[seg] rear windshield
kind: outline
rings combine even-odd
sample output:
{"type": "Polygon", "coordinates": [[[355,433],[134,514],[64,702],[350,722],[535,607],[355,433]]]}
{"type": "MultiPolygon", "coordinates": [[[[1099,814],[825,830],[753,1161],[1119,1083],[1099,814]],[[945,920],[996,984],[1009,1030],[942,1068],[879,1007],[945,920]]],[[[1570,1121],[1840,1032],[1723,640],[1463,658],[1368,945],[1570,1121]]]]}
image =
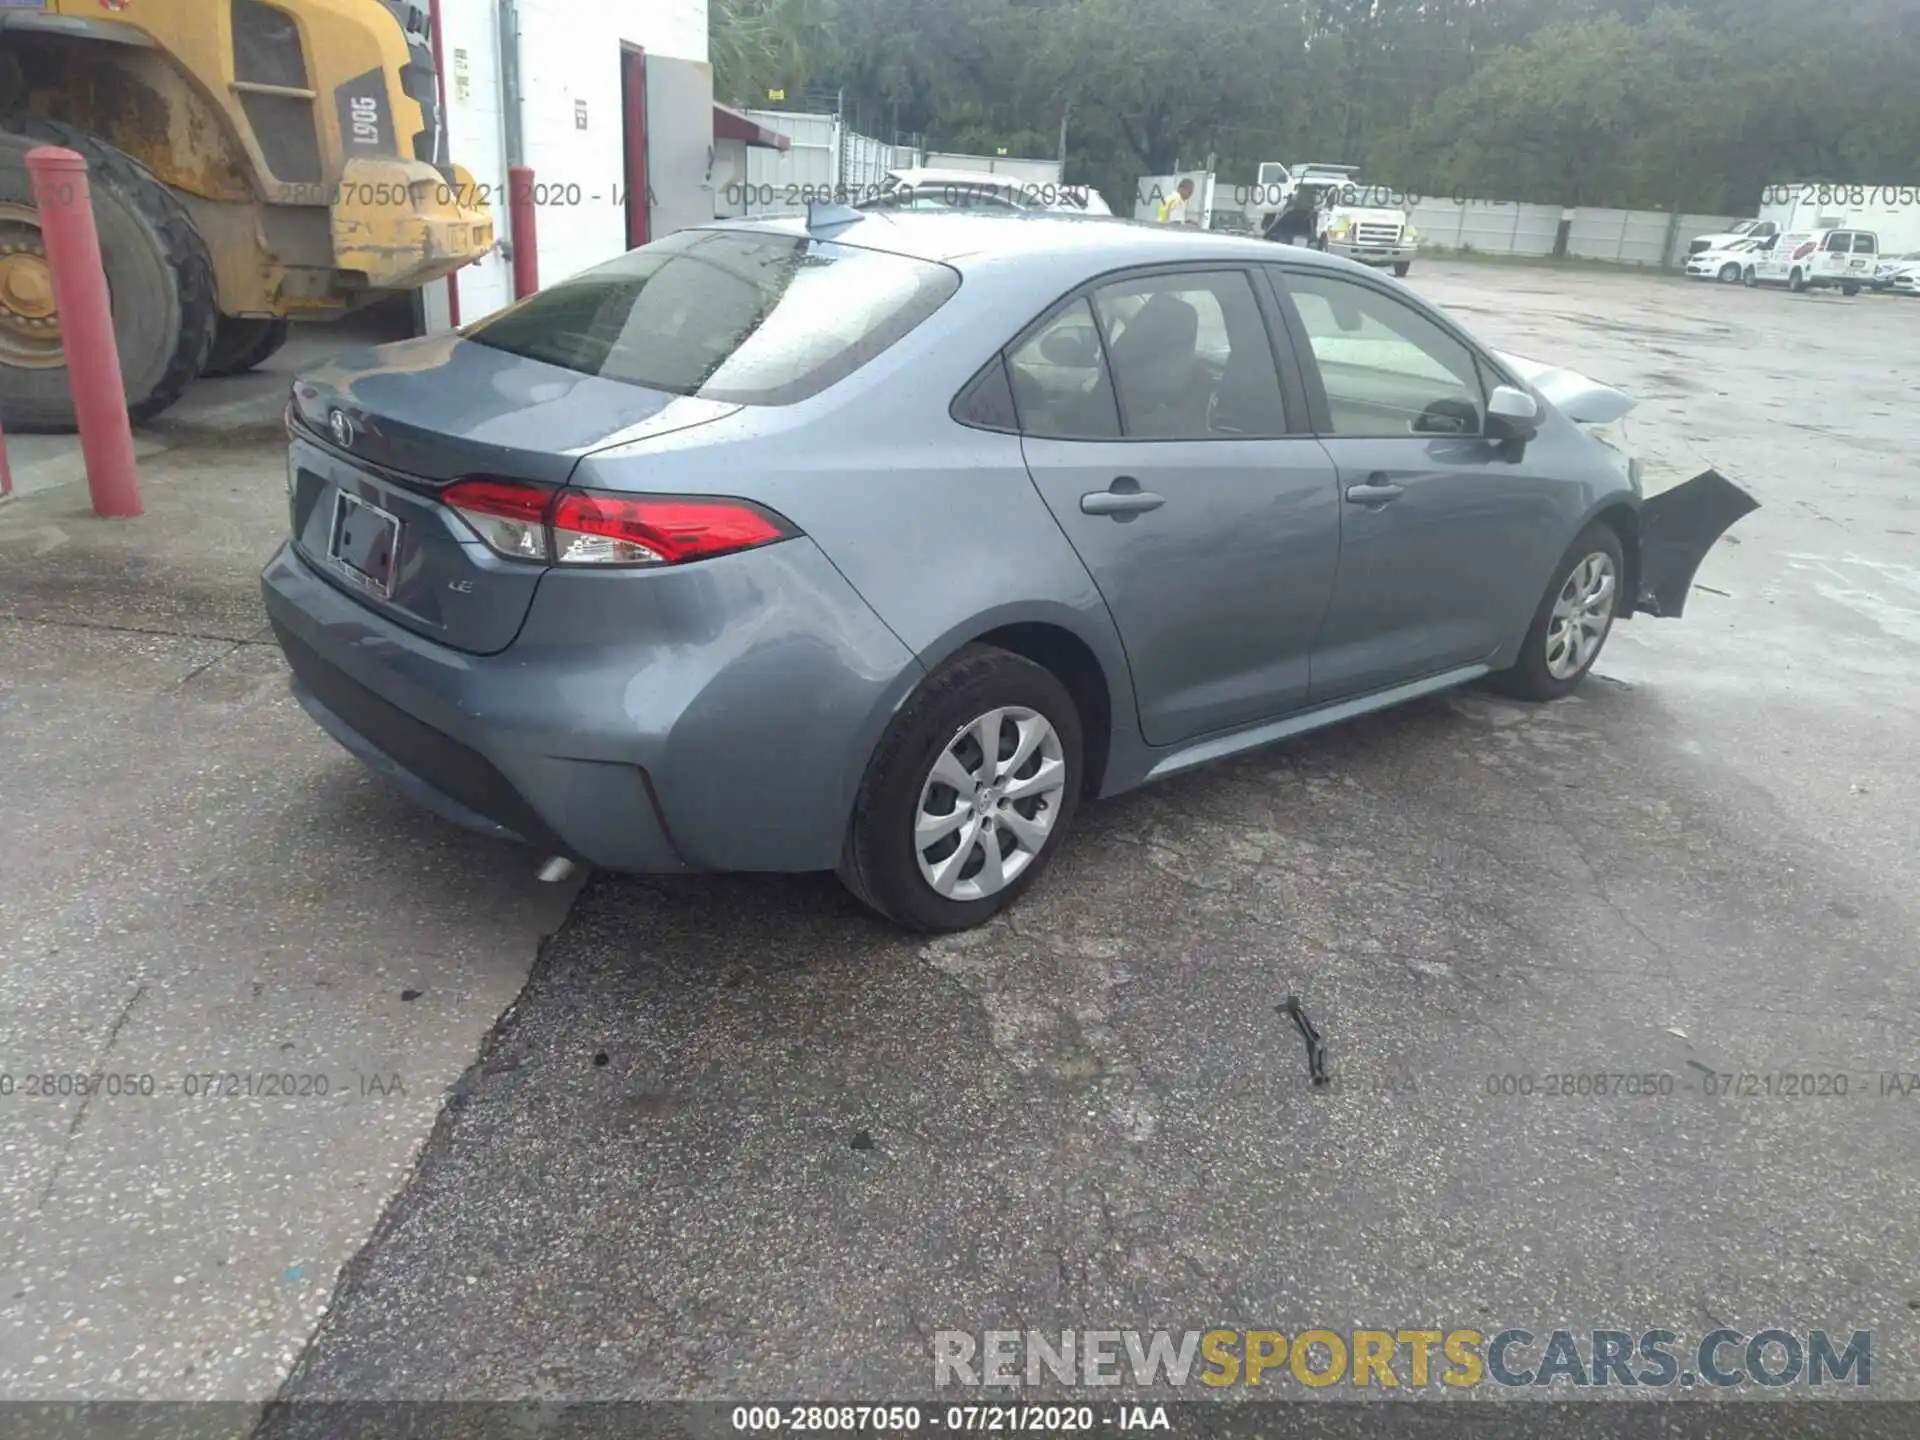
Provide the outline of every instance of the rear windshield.
{"type": "Polygon", "coordinates": [[[574,371],[660,390],[733,403],[781,406],[803,400],[853,372],[930,316],[958,288],[958,273],[940,264],[803,237],[750,231],[694,230],[677,233],[571,278],[462,331],[466,339],[574,371]]]}

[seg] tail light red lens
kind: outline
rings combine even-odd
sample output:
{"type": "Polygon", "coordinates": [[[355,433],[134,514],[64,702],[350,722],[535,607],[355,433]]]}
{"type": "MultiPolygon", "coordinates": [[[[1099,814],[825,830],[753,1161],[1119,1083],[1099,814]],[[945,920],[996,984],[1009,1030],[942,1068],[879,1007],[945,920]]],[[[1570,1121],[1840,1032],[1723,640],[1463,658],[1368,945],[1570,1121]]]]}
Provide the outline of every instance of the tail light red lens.
{"type": "Polygon", "coordinates": [[[505,480],[464,480],[447,487],[440,496],[494,551],[510,558],[574,565],[672,565],[722,555],[786,539],[797,533],[785,520],[748,501],[721,498],[642,496],[567,490],[505,480]]]}
{"type": "Polygon", "coordinates": [[[450,486],[440,494],[441,502],[454,509],[492,550],[511,558],[545,561],[551,558],[551,548],[545,521],[554,493],[550,488],[517,482],[489,480],[464,480],[450,486]]]}
{"type": "Polygon", "coordinates": [[[560,495],[551,518],[555,560],[562,564],[636,565],[676,564],[752,548],[789,537],[794,532],[778,517],[750,503],[739,500],[618,495],[567,490],[560,495]]]}

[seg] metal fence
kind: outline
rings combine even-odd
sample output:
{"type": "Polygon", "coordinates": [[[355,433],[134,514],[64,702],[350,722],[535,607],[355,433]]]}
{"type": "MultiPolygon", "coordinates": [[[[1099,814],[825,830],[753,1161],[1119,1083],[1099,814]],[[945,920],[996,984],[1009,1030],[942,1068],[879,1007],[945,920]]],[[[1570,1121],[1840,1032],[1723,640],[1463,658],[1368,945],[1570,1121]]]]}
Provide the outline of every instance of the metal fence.
{"type": "Polygon", "coordinates": [[[912,147],[891,145],[851,129],[836,113],[751,109],[744,112],[760,125],[789,137],[789,148],[784,152],[750,146],[746,153],[745,182],[716,197],[717,213],[728,215],[780,213],[802,207],[806,199],[841,194],[857,199],[875,193],[889,170],[910,167],[918,158],[912,147]]]}
{"type": "MultiPolygon", "coordinates": [[[[1737,217],[1685,212],[1626,210],[1591,207],[1567,208],[1555,205],[1461,197],[1424,197],[1410,207],[1409,218],[1419,231],[1422,245],[1494,255],[1544,258],[1553,255],[1653,266],[1677,266],[1684,262],[1689,241],[1699,235],[1725,231],[1737,217]]],[[[1273,199],[1254,185],[1229,185],[1203,172],[1191,172],[1212,228],[1244,228],[1273,207],[1273,199]]],[[[1179,176],[1146,176],[1140,178],[1133,212],[1136,218],[1151,219],[1179,176]]]]}
{"type": "Polygon", "coordinates": [[[895,168],[894,148],[877,139],[843,128],[840,137],[840,172],[838,183],[856,196],[862,198],[877,193],[888,171],[895,168]]]}
{"type": "Polygon", "coordinates": [[[1684,261],[1689,241],[1697,235],[1725,231],[1737,217],[1685,212],[1626,210],[1470,199],[1426,198],[1412,208],[1411,218],[1424,244],[1496,255],[1547,257],[1560,252],[1572,257],[1653,266],[1677,266],[1684,261]],[[1558,249],[1562,222],[1566,225],[1565,250],[1558,249]]]}
{"type": "Polygon", "coordinates": [[[1421,243],[1501,255],[1544,256],[1553,254],[1563,207],[1521,203],[1474,200],[1457,201],[1428,198],[1413,207],[1410,219],[1420,232],[1421,243]]]}

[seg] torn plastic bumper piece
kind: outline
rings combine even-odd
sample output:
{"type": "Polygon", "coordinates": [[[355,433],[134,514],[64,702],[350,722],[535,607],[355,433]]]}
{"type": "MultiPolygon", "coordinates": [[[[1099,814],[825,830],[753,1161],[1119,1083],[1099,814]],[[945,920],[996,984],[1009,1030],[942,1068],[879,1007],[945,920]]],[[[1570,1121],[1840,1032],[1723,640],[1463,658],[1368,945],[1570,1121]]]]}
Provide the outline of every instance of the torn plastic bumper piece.
{"type": "Polygon", "coordinates": [[[1733,524],[1760,506],[1748,493],[1711,469],[1644,501],[1639,509],[1640,571],[1635,612],[1665,619],[1681,617],[1695,574],[1710,549],[1733,524]]]}

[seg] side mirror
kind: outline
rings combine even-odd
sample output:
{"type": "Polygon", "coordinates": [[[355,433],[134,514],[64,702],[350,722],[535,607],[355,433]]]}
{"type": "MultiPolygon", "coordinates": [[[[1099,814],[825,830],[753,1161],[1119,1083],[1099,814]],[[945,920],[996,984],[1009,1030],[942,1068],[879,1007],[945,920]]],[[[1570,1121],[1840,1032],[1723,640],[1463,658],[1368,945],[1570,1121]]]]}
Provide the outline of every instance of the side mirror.
{"type": "Polygon", "coordinates": [[[1542,408],[1532,395],[1515,387],[1502,385],[1494,387],[1488,401],[1486,430],[1489,438],[1498,441],[1530,439],[1538,432],[1542,408]]]}

